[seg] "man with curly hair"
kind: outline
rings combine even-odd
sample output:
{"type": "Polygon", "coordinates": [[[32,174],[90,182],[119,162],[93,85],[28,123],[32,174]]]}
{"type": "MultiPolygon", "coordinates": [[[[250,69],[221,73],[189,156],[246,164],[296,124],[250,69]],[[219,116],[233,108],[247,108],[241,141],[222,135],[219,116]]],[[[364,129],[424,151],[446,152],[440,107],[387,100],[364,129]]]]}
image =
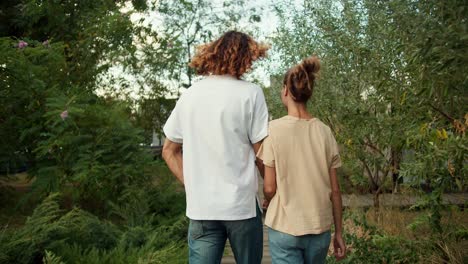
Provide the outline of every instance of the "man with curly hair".
{"type": "Polygon", "coordinates": [[[263,92],[259,86],[241,79],[242,75],[250,69],[254,61],[266,56],[267,47],[257,42],[245,33],[229,31],[213,42],[200,46],[189,65],[206,78],[195,83],[181,96],[164,127],[166,139],[163,149],[163,157],[176,178],[185,186],[187,207],[186,214],[190,221],[188,233],[189,255],[189,262],[205,264],[220,263],[227,238],[229,239],[237,264],[261,264],[263,248],[263,238],[261,213],[257,196],[257,188],[256,163],[263,178],[263,166],[261,162],[256,162],[255,154],[268,132],[268,113],[263,92]]]}

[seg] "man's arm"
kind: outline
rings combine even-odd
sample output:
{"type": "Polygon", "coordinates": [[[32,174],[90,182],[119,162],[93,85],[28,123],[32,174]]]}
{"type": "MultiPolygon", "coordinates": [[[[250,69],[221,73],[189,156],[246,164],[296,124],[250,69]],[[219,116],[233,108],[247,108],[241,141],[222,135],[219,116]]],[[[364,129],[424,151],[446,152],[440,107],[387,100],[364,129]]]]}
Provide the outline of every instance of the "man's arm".
{"type": "MultiPolygon", "coordinates": [[[[265,169],[264,169],[265,167],[262,160],[258,158],[257,157],[255,162],[258,169],[262,178],[264,178],[265,169]]],[[[252,145],[254,150],[256,156],[261,146],[262,142],[262,141],[255,143],[252,145]]]]}
{"type": "Polygon", "coordinates": [[[342,199],[336,172],[336,168],[330,168],[330,180],[332,192],[331,193],[331,199],[333,207],[333,212],[335,231],[335,235],[333,243],[334,243],[334,253],[337,260],[343,259],[346,255],[346,246],[342,237],[342,199]]]}
{"type": "Polygon", "coordinates": [[[173,142],[166,138],[163,148],[162,152],[162,156],[171,171],[178,180],[183,184],[184,184],[183,168],[182,149],[182,144],[173,142]]]}
{"type": "Polygon", "coordinates": [[[265,198],[267,201],[268,204],[274,196],[275,196],[277,188],[276,179],[276,171],[274,167],[265,166],[264,186],[263,189],[265,198]]]}

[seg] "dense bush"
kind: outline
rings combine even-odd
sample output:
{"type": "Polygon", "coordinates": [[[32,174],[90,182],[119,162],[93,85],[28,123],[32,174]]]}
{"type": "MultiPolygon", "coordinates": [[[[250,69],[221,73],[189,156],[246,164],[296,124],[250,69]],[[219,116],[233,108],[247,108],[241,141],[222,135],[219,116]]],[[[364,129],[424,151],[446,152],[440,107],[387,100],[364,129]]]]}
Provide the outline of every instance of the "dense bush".
{"type": "MultiPolygon", "coordinates": [[[[81,209],[77,208],[68,211],[60,208],[60,194],[53,194],[48,197],[35,209],[33,214],[28,218],[24,226],[18,229],[7,229],[0,233],[0,263],[26,263],[37,262],[45,259],[47,263],[56,263],[59,259],[65,263],[166,263],[170,259],[172,263],[185,262],[185,240],[187,225],[187,220],[178,206],[171,210],[170,215],[165,215],[166,222],[157,226],[150,222],[135,226],[131,226],[124,222],[120,222],[116,225],[109,221],[101,219],[81,209]]],[[[154,199],[158,202],[165,202],[162,200],[154,199]]],[[[174,194],[174,198],[181,195],[174,194]]],[[[180,199],[173,201],[177,203],[180,199]]]]}
{"type": "MultiPolygon", "coordinates": [[[[41,193],[57,189],[65,184],[74,184],[78,181],[83,181],[79,188],[80,197],[87,192],[98,194],[97,200],[107,198],[114,191],[116,196],[121,192],[108,187],[118,179],[124,186],[136,179],[146,180],[142,166],[147,159],[138,145],[144,141],[141,129],[134,127],[134,103],[125,101],[126,97],[118,97],[119,92],[127,84],[122,82],[121,76],[106,81],[102,80],[111,67],[117,64],[129,71],[143,72],[142,57],[136,58],[136,41],[147,37],[140,34],[145,30],[130,20],[131,12],[144,11],[148,6],[141,1],[48,1],[42,2],[24,0],[0,3],[0,53],[0,102],[3,106],[0,113],[0,174],[26,166],[31,169],[29,175],[37,178],[41,193]],[[113,98],[97,97],[97,90],[111,90],[113,98]],[[127,3],[130,9],[127,13],[121,10],[127,3]],[[82,163],[74,167],[70,162],[82,163]],[[95,181],[91,185],[90,177],[95,181]],[[117,154],[111,158],[110,153],[117,154]],[[107,177],[101,177],[105,172],[107,177]]],[[[159,96],[166,87],[156,86],[153,92],[159,96]]]]}
{"type": "MultiPolygon", "coordinates": [[[[133,11],[143,11],[148,7],[144,1],[22,1],[0,3],[0,105],[0,176],[25,166],[33,188],[20,200],[29,206],[18,206],[17,195],[4,200],[2,208],[17,215],[13,208],[24,210],[39,202],[33,213],[23,224],[20,217],[12,226],[3,226],[0,235],[0,263],[7,263],[148,263],[167,263],[169,258],[184,260],[184,244],[187,223],[184,215],[184,195],[176,190],[165,166],[156,162],[146,148],[147,142],[142,129],[136,126],[141,124],[134,102],[118,96],[120,88],[126,88],[119,77],[106,82],[101,79],[111,66],[118,64],[130,72],[144,74],[143,69],[147,63],[154,63],[136,56],[136,42],[143,45],[150,32],[129,20],[133,11]],[[96,90],[112,90],[112,96],[98,96],[96,90]],[[127,3],[130,11],[120,12],[127,3]]],[[[165,86],[153,87],[158,100],[162,95],[165,86]]],[[[11,215],[1,217],[9,222],[11,215]]],[[[149,109],[144,117],[152,117],[149,109]]],[[[8,193],[2,191],[2,198],[8,193]]]]}
{"type": "Polygon", "coordinates": [[[74,197],[82,201],[92,200],[99,210],[106,205],[106,200],[116,201],[124,189],[131,185],[145,185],[153,175],[154,166],[151,155],[139,145],[144,142],[142,130],[134,126],[130,106],[124,101],[99,97],[68,80],[67,67],[63,43],[42,43],[30,40],[26,46],[19,47],[20,43],[27,43],[9,38],[0,38],[0,50],[3,55],[0,61],[0,76],[2,80],[0,92],[0,103],[4,106],[0,111],[1,128],[0,133],[0,165],[4,171],[27,162],[29,176],[36,179],[33,183],[34,195],[48,194],[48,192],[69,189],[73,190],[74,197]]]}
{"type": "Polygon", "coordinates": [[[424,244],[401,238],[403,237],[385,235],[383,231],[376,228],[376,226],[369,224],[362,212],[347,211],[345,215],[346,223],[344,238],[347,244],[348,250],[348,256],[342,261],[338,262],[331,256],[328,257],[328,263],[414,263],[420,263],[421,257],[421,248],[424,244]]]}
{"type": "Polygon", "coordinates": [[[65,2],[49,1],[41,2],[24,0],[20,1],[5,1],[0,4],[0,54],[0,102],[3,106],[0,112],[0,170],[16,169],[20,165],[35,166],[34,152],[43,129],[47,98],[53,97],[58,90],[67,96],[94,92],[99,74],[108,70],[112,61],[120,57],[120,61],[131,64],[134,47],[132,42],[135,29],[128,16],[118,12],[122,1],[69,1],[65,2]]]}
{"type": "Polygon", "coordinates": [[[11,168],[16,168],[25,163],[33,166],[34,160],[32,151],[37,145],[39,134],[43,128],[45,107],[45,99],[50,95],[50,91],[54,89],[66,92],[70,89],[66,83],[66,75],[64,71],[66,65],[62,42],[44,44],[40,42],[30,40],[22,41],[11,38],[0,38],[0,80],[0,102],[2,106],[0,110],[0,170],[4,172],[11,168]]]}
{"type": "Polygon", "coordinates": [[[76,94],[68,96],[59,94],[47,99],[46,104],[47,111],[44,116],[44,127],[38,146],[35,150],[37,166],[29,172],[38,178],[32,186],[50,191],[54,191],[72,184],[74,193],[82,200],[107,201],[115,201],[122,195],[122,191],[131,185],[146,185],[151,179],[151,170],[154,166],[151,155],[139,145],[144,142],[140,129],[134,127],[130,121],[127,107],[124,103],[114,102],[107,102],[103,99],[92,95],[86,95],[76,94]]]}
{"type": "Polygon", "coordinates": [[[419,254],[421,253],[412,241],[406,240],[402,238],[376,234],[363,238],[359,237],[354,234],[346,233],[344,237],[349,246],[349,254],[345,260],[338,262],[333,257],[329,257],[328,263],[400,263],[400,264],[407,263],[407,264],[418,263],[421,257],[419,254]]]}

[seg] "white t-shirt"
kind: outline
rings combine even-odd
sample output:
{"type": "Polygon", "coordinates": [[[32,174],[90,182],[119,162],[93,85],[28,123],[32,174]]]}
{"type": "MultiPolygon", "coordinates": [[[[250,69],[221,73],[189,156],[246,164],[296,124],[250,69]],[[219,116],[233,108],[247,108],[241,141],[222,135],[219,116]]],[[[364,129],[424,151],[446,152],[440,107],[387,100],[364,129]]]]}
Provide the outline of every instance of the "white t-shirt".
{"type": "Polygon", "coordinates": [[[183,168],[187,205],[187,217],[196,220],[239,220],[251,218],[256,216],[256,195],[258,187],[255,163],[255,155],[252,144],[260,141],[266,137],[268,132],[268,113],[263,92],[259,86],[227,75],[211,75],[195,83],[181,96],[164,127],[164,133],[169,140],[183,144],[183,168]]]}

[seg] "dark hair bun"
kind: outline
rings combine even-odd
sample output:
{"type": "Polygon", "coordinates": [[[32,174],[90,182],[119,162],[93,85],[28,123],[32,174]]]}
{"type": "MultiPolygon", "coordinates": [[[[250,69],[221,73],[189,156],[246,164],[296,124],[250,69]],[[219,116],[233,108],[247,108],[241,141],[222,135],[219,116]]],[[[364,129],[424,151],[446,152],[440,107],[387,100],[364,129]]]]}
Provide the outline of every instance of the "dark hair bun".
{"type": "Polygon", "coordinates": [[[309,100],[313,92],[314,82],[317,77],[320,66],[319,60],[316,56],[312,56],[305,59],[299,64],[289,69],[284,78],[284,83],[291,93],[293,98],[297,102],[301,102],[305,103],[309,100]]]}
{"type": "Polygon", "coordinates": [[[316,56],[312,56],[303,60],[301,63],[304,69],[307,73],[309,76],[309,80],[310,78],[312,82],[313,81],[316,79],[318,72],[320,69],[320,64],[319,60],[316,56]]]}

